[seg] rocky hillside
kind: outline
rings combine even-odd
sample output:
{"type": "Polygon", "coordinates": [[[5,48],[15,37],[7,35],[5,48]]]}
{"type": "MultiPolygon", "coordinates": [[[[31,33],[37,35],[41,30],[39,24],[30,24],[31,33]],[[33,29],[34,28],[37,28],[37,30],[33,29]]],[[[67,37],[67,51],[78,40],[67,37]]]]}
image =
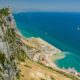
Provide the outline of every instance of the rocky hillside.
{"type": "Polygon", "coordinates": [[[17,61],[19,60],[20,61],[24,61],[25,57],[25,53],[23,49],[22,50],[22,46],[24,46],[20,41],[20,39],[16,36],[17,32],[15,25],[15,23],[11,12],[9,8],[4,8],[0,10],[0,80],[17,80],[18,79],[19,69],[17,67],[17,61]]]}
{"type": "Polygon", "coordinates": [[[12,16],[11,9],[9,8],[4,8],[0,10],[0,80],[80,80],[79,77],[69,73],[65,73],[61,70],[55,68],[52,62],[51,60],[50,62],[49,56],[51,56],[56,53],[60,53],[61,51],[54,47],[50,45],[46,42],[38,38],[31,38],[27,39],[23,37],[17,29],[15,23],[14,17],[12,16]]]}

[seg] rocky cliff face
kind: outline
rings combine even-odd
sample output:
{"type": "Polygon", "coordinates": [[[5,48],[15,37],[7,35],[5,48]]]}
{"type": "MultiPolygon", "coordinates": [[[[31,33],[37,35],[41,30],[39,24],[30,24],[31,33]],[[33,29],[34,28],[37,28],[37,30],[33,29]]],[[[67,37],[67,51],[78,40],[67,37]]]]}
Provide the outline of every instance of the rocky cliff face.
{"type": "Polygon", "coordinates": [[[17,40],[15,27],[12,15],[11,16],[10,9],[8,8],[4,8],[0,10],[0,64],[1,62],[0,67],[0,80],[16,80],[17,78],[17,74],[19,73],[18,70],[16,62],[16,60],[15,57],[16,59],[15,53],[17,56],[17,53],[18,49],[19,49],[17,44],[16,43],[17,40]]]}

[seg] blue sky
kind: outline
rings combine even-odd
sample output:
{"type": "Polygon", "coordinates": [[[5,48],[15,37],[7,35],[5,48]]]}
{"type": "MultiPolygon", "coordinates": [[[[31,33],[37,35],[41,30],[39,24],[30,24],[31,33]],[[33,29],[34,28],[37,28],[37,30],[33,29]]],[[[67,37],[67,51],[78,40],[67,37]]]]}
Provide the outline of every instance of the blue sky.
{"type": "Polygon", "coordinates": [[[80,12],[80,0],[0,0],[0,7],[4,7],[5,6],[10,5],[14,11],[44,11],[57,12],[80,12]]]}

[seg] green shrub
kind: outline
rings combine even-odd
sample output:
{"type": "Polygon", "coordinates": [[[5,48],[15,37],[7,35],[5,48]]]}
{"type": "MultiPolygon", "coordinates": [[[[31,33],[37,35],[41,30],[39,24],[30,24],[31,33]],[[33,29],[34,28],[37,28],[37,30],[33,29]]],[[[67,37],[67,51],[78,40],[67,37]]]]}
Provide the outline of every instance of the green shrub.
{"type": "Polygon", "coordinates": [[[26,58],[26,52],[25,54],[24,50],[20,50],[20,51],[17,56],[18,60],[24,62],[26,58]]]}
{"type": "Polygon", "coordinates": [[[0,61],[3,67],[4,67],[4,63],[6,58],[4,53],[1,53],[0,51],[0,61]]]}

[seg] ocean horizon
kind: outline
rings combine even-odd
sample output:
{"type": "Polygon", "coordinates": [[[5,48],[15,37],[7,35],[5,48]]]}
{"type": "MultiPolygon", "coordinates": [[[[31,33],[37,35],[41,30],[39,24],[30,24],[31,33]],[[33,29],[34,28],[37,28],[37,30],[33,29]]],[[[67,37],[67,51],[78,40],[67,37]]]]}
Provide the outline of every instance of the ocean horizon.
{"type": "Polygon", "coordinates": [[[17,27],[25,37],[40,37],[48,42],[54,46],[58,48],[63,51],[66,56],[64,59],[56,60],[55,63],[61,68],[69,68],[69,67],[73,68],[73,67],[78,71],[80,72],[80,56],[79,58],[80,54],[80,13],[65,13],[61,12],[63,13],[53,12],[21,12],[23,13],[19,13],[13,14],[16,21],[17,27]]]}

